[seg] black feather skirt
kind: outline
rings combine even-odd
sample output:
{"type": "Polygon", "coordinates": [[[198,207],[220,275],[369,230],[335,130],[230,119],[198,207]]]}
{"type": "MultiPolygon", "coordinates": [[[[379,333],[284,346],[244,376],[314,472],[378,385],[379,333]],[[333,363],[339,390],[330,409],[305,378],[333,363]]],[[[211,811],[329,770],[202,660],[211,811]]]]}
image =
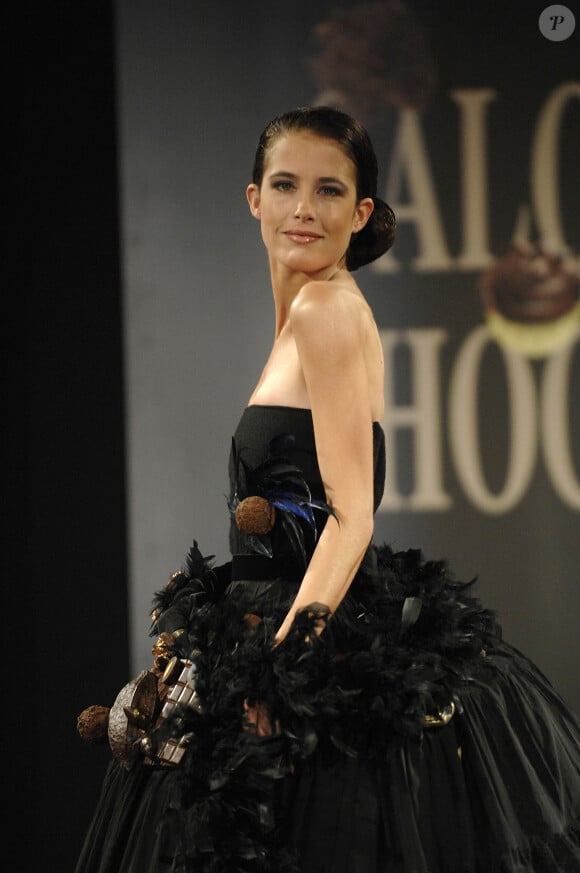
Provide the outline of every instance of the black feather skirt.
{"type": "Polygon", "coordinates": [[[151,734],[152,743],[188,736],[185,754],[176,768],[137,760],[129,769],[113,761],[75,873],[578,873],[580,869],[580,727],[547,679],[525,656],[503,642],[494,614],[482,607],[467,585],[453,580],[443,562],[426,562],[419,551],[394,552],[387,546],[371,546],[346,597],[333,617],[315,606],[299,614],[285,642],[274,647],[274,635],[295,595],[299,582],[269,558],[253,555],[214,570],[194,546],[183,574],[170,590],[158,593],[156,631],[184,630],[177,639],[178,656],[195,659],[198,707],[183,706],[151,734]],[[266,716],[268,731],[257,731],[247,715],[257,709],[266,716]]]}

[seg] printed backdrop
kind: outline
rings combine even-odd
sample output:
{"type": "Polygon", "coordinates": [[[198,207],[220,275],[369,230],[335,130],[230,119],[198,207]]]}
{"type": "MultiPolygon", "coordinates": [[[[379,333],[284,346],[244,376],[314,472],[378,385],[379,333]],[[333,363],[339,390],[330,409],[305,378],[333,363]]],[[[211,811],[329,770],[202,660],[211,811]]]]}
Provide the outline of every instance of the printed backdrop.
{"type": "Polygon", "coordinates": [[[227,560],[227,457],[233,430],[258,377],[273,338],[273,310],[265,252],[244,200],[258,134],[271,117],[298,104],[331,103],[352,112],[367,124],[380,159],[380,192],[398,214],[399,236],[393,252],[357,274],[383,334],[386,371],[387,486],[375,533],[400,548],[420,546],[429,557],[446,557],[460,578],[478,577],[478,593],[501,613],[505,636],[537,661],[576,709],[580,710],[578,621],[580,614],[580,359],[579,351],[580,181],[577,155],[580,133],[580,9],[573,2],[578,28],[567,40],[547,39],[537,25],[545,4],[504,2],[500,10],[478,3],[328,0],[262,3],[120,0],[117,15],[128,434],[132,655],[135,671],[150,663],[149,608],[152,595],[180,565],[193,537],[205,553],[227,560]]]}

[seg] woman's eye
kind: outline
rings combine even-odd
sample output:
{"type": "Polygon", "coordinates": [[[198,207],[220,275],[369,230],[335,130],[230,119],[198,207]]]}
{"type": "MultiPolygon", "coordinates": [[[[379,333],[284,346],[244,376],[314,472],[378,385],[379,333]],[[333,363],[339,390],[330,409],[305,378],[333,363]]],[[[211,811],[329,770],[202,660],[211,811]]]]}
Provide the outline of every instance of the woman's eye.
{"type": "Polygon", "coordinates": [[[293,186],[291,182],[286,180],[279,180],[274,182],[273,186],[276,190],[285,191],[291,190],[293,186]]]}
{"type": "Polygon", "coordinates": [[[323,186],[320,190],[323,195],[328,196],[338,196],[342,193],[339,188],[332,186],[323,186]]]}

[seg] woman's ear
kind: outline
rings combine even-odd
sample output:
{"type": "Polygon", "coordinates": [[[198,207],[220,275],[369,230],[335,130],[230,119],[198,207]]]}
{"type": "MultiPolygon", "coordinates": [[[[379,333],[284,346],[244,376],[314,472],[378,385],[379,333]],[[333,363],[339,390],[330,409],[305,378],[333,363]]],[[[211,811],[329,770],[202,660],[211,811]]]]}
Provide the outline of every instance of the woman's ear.
{"type": "Polygon", "coordinates": [[[368,197],[363,199],[356,205],[353,223],[353,233],[356,233],[363,229],[367,223],[374,209],[374,203],[372,198],[368,197]]]}
{"type": "Polygon", "coordinates": [[[260,219],[261,215],[260,210],[260,190],[258,184],[252,183],[246,188],[246,195],[249,205],[251,213],[255,219],[260,219]]]}

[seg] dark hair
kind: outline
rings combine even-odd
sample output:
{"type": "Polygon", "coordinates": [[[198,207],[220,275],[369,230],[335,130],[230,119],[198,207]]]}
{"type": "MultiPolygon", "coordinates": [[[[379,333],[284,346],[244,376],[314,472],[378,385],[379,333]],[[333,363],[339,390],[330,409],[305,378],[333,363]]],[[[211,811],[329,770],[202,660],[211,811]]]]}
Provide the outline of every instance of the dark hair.
{"type": "Polygon", "coordinates": [[[270,148],[279,137],[291,132],[305,130],[311,131],[318,135],[336,141],[356,167],[357,201],[369,196],[373,199],[374,209],[366,225],[360,232],[353,234],[346,256],[347,268],[352,271],[375,260],[393,245],[396,229],[395,216],[391,208],[382,200],[376,196],[377,188],[378,166],[374,149],[368,133],[361,123],[342,111],[326,106],[298,107],[278,116],[269,123],[261,135],[256,152],[252,178],[254,184],[261,186],[266,158],[270,148]]]}

